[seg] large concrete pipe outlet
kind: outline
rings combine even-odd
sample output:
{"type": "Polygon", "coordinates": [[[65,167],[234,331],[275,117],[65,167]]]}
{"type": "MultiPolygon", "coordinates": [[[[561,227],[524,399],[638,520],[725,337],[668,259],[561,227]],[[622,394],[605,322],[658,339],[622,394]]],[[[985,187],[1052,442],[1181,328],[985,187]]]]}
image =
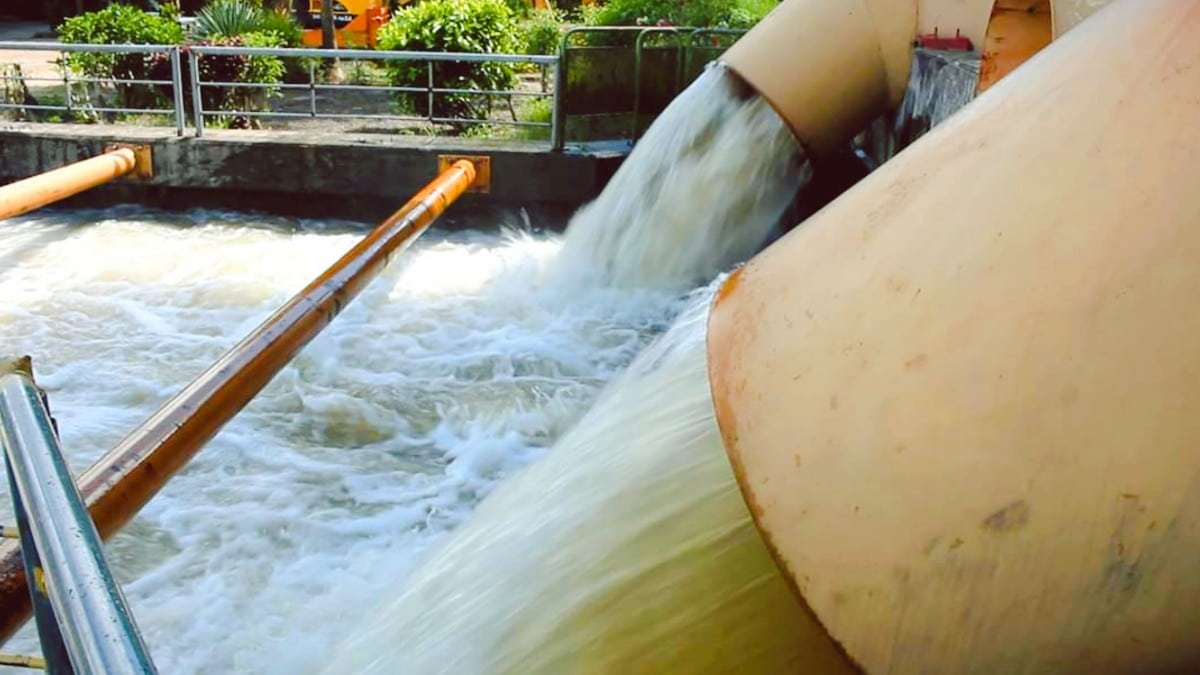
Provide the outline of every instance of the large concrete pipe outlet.
{"type": "Polygon", "coordinates": [[[878,115],[903,98],[910,61],[910,45],[917,26],[916,0],[849,0],[833,2],[822,0],[787,0],[769,14],[722,56],[722,60],[765,97],[794,130],[808,152],[817,157],[844,148],[844,143],[878,115]]]}
{"type": "MultiPolygon", "coordinates": [[[[710,377],[723,440],[757,524],[798,594],[831,636],[867,672],[1196,672],[1200,663],[1200,312],[1200,0],[1118,0],[1085,21],[729,278],[713,305],[708,341],[710,377]]],[[[753,83],[768,61],[732,53],[753,83]]],[[[858,77],[882,100],[884,76],[858,77]]],[[[766,92],[785,80],[762,80],[766,92]]]]}

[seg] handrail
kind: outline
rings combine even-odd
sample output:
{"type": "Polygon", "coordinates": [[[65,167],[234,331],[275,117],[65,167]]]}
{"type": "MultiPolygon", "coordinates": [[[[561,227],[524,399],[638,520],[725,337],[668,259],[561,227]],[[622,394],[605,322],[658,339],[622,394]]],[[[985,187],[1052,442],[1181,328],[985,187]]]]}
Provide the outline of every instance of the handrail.
{"type": "Polygon", "coordinates": [[[11,218],[73,195],[130,173],[137,167],[137,154],[133,148],[120,148],[109,152],[55,169],[0,187],[0,219],[11,218]]]}
{"type": "Polygon", "coordinates": [[[122,593],[115,582],[104,557],[100,537],[85,507],[62,455],[58,439],[40,392],[28,373],[16,368],[0,373],[0,442],[3,446],[28,565],[38,560],[53,616],[45,618],[56,623],[73,671],[82,674],[152,673],[156,671],[122,593]]]}
{"type": "Polygon", "coordinates": [[[556,62],[557,57],[553,55],[530,55],[495,53],[422,51],[362,50],[331,50],[316,48],[253,47],[209,45],[198,46],[187,46],[185,50],[201,55],[215,55],[222,54],[233,55],[322,58],[335,58],[339,60],[404,60],[462,62],[489,62],[529,63],[541,65],[549,65],[556,62]]]}
{"type": "MultiPolygon", "coordinates": [[[[359,243],[162,406],[80,476],[78,484],[102,538],[114,534],[241,409],[376,277],[397,253],[421,235],[443,211],[475,182],[476,170],[472,162],[460,158],[359,243]]],[[[30,605],[18,547],[9,540],[0,540],[0,642],[4,641],[29,617],[30,605]]]]}

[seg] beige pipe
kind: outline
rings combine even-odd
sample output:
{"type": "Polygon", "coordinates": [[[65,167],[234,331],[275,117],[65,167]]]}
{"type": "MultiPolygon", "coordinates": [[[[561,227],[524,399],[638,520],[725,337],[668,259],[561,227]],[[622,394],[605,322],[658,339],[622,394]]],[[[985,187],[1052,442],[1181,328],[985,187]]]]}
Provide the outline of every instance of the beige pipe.
{"type": "Polygon", "coordinates": [[[911,61],[911,46],[918,35],[964,36],[985,56],[980,93],[1021,64],[1051,40],[1079,23],[1109,0],[837,0],[786,0],[722,56],[722,60],[762,95],[790,125],[811,156],[818,157],[839,149],[874,118],[899,104],[904,95],[911,61]],[[1041,11],[1054,17],[1043,24],[1034,17],[1041,11]]]}
{"type": "Polygon", "coordinates": [[[709,339],[710,379],[725,444],[754,518],[800,596],[831,635],[868,672],[1198,672],[1200,657],[1200,311],[1200,0],[1118,0],[1090,18],[733,275],[713,303],[709,339]]]}
{"type": "Polygon", "coordinates": [[[768,100],[789,124],[813,157],[838,150],[877,115],[902,100],[910,63],[910,44],[916,30],[916,0],[789,0],[780,5],[721,56],[723,61],[768,100]]]}

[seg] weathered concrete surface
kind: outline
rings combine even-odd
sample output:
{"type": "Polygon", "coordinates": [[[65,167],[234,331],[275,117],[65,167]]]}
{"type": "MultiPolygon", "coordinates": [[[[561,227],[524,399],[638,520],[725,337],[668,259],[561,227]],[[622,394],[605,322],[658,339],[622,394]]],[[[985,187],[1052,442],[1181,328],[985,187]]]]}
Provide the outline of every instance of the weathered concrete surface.
{"type": "Polygon", "coordinates": [[[439,154],[488,155],[491,159],[492,186],[490,194],[471,194],[460,202],[464,208],[521,208],[566,213],[596,196],[626,155],[619,146],[548,152],[545,143],[483,141],[427,137],[356,134],[311,134],[283,131],[206,131],[204,138],[176,137],[173,128],[11,123],[0,128],[0,182],[9,182],[101,153],[107,143],[150,144],[153,152],[154,177],[149,180],[123,179],[70,200],[66,206],[134,202],[169,208],[197,206],[260,210],[317,217],[343,217],[374,220],[394,210],[435,175],[439,154]]]}

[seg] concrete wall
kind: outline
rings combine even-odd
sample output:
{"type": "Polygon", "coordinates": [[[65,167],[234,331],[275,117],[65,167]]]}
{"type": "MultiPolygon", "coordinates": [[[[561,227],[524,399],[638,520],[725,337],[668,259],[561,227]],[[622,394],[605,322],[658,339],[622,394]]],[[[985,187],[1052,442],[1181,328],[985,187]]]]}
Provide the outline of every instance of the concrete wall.
{"type": "Polygon", "coordinates": [[[422,137],[371,135],[318,135],[279,131],[206,131],[205,138],[175,137],[173,129],[59,124],[12,124],[0,129],[0,181],[8,182],[98,154],[109,143],[150,144],[153,153],[154,177],[149,180],[124,179],[73,199],[67,206],[134,202],[170,208],[197,206],[263,210],[295,215],[375,220],[391,212],[436,175],[439,154],[485,155],[491,157],[491,194],[472,194],[461,200],[462,210],[524,207],[563,215],[596,196],[628,152],[618,147],[548,152],[544,143],[476,141],[422,137]]]}

